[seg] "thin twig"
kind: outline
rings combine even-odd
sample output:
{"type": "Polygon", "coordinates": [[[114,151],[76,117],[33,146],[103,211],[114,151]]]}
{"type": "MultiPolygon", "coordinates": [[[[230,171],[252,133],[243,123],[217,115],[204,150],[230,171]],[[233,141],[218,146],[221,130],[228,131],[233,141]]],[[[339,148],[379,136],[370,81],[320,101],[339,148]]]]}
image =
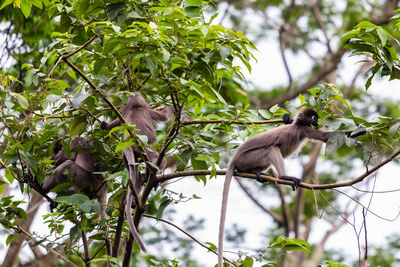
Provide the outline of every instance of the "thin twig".
{"type": "Polygon", "coordinates": [[[253,195],[238,177],[236,180],[241,188],[250,199],[260,208],[266,213],[270,215],[278,224],[282,225],[283,223],[282,218],[276,213],[275,212],[268,209],[261,204],[253,195]]]}
{"type": "MultiPolygon", "coordinates": [[[[32,240],[35,244],[39,244],[39,245],[47,250],[46,245],[41,242],[39,243],[31,234],[20,227],[19,226],[15,227],[17,226],[7,225],[11,228],[18,232],[25,234],[28,238],[28,239],[32,240]]],[[[74,263],[69,260],[59,252],[58,251],[54,249],[50,249],[49,252],[52,253],[67,264],[73,267],[78,267],[74,263]]]]}
{"type": "MultiPolygon", "coordinates": [[[[207,246],[193,236],[189,233],[180,227],[170,221],[166,220],[162,218],[158,218],[152,215],[144,214],[142,215],[145,217],[152,218],[158,220],[156,221],[161,221],[170,225],[174,227],[186,235],[201,246],[205,248],[216,255],[218,255],[217,251],[213,250],[212,250],[207,246]]],[[[235,266],[233,262],[228,259],[224,257],[224,260],[235,266]]]]}
{"type": "Polygon", "coordinates": [[[80,51],[88,46],[88,45],[98,36],[94,35],[92,37],[79,48],[78,49],[67,54],[61,55],[58,59],[56,63],[51,70],[48,75],[48,77],[51,77],[53,74],[55,70],[59,64],[62,60],[67,59],[72,56],[79,52],[80,51]]]}

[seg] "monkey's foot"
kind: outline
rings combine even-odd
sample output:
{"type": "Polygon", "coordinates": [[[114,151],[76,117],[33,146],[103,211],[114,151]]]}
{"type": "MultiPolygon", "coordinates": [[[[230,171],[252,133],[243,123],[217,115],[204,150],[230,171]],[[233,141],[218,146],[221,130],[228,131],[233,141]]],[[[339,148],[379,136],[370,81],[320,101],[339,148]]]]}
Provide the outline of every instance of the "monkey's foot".
{"type": "Polygon", "coordinates": [[[264,183],[268,182],[264,180],[260,177],[261,172],[257,172],[255,173],[256,175],[256,181],[261,182],[259,183],[264,183]]]}
{"type": "Polygon", "coordinates": [[[287,180],[292,181],[293,181],[293,183],[292,188],[294,192],[298,187],[299,187],[301,183],[301,179],[295,177],[289,176],[280,176],[279,179],[287,180]]]}

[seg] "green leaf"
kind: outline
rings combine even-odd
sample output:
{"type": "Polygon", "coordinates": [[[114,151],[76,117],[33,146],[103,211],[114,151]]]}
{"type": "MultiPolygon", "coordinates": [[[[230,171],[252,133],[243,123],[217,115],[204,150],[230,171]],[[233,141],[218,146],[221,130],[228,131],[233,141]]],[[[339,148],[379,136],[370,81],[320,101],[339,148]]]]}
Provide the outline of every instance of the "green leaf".
{"type": "Polygon", "coordinates": [[[32,4],[39,8],[40,9],[42,9],[43,6],[41,1],[39,0],[30,0],[32,4]]]}
{"type": "Polygon", "coordinates": [[[380,27],[377,29],[377,33],[381,42],[382,46],[385,46],[386,44],[387,38],[387,34],[385,30],[382,28],[380,27]]]}
{"type": "Polygon", "coordinates": [[[158,209],[157,216],[155,217],[160,218],[161,218],[164,211],[166,207],[172,203],[172,200],[165,196],[161,199],[161,203],[158,209]]]}
{"type": "Polygon", "coordinates": [[[244,267],[252,267],[254,262],[252,258],[250,257],[246,257],[244,261],[242,262],[241,266],[244,267]]]}
{"type": "Polygon", "coordinates": [[[359,23],[356,27],[356,28],[360,28],[369,29],[371,28],[374,29],[378,27],[374,24],[368,21],[363,21],[359,23]]]}
{"type": "Polygon", "coordinates": [[[16,99],[21,107],[25,110],[29,108],[29,104],[25,97],[18,93],[16,93],[10,92],[11,95],[15,98],[16,98],[16,99]]]}
{"type": "Polygon", "coordinates": [[[135,140],[131,139],[126,139],[121,141],[120,141],[117,145],[115,149],[115,152],[118,152],[122,150],[135,144],[136,143],[135,140]]]}
{"type": "Polygon", "coordinates": [[[307,253],[311,253],[310,247],[312,245],[303,240],[299,239],[293,239],[280,236],[282,237],[277,237],[279,238],[268,247],[271,248],[280,248],[289,251],[297,250],[302,251],[307,253]]]}
{"type": "Polygon", "coordinates": [[[113,181],[114,180],[119,177],[120,177],[124,176],[124,171],[121,171],[114,173],[108,176],[106,180],[108,181],[109,180],[113,181]]]}
{"type": "Polygon", "coordinates": [[[8,168],[6,169],[5,170],[5,176],[7,180],[8,180],[10,184],[12,184],[14,180],[14,176],[10,173],[8,168]]]}
{"type": "Polygon", "coordinates": [[[73,139],[78,136],[82,134],[86,128],[88,122],[87,121],[85,117],[81,116],[79,117],[77,117],[70,123],[69,128],[69,132],[71,139],[73,139]]]}
{"type": "Polygon", "coordinates": [[[138,134],[137,136],[141,143],[145,144],[143,145],[148,145],[148,137],[145,135],[140,135],[138,134]]]}
{"type": "Polygon", "coordinates": [[[306,103],[305,102],[305,98],[302,94],[298,94],[300,95],[298,96],[301,103],[302,104],[306,103]]]}
{"type": "Polygon", "coordinates": [[[200,0],[185,0],[185,6],[193,6],[200,7],[202,5],[202,1],[200,0]]]}
{"type": "Polygon", "coordinates": [[[69,204],[76,205],[78,205],[85,202],[89,200],[89,197],[83,194],[72,194],[74,195],[66,196],[58,196],[56,197],[56,201],[59,202],[65,201],[69,204]]]}
{"type": "Polygon", "coordinates": [[[73,107],[78,107],[86,98],[90,96],[87,92],[83,91],[81,91],[73,98],[72,103],[73,107]]]}
{"type": "MultiPolygon", "coordinates": [[[[203,170],[208,169],[208,166],[206,162],[204,161],[197,160],[195,157],[192,157],[191,160],[192,166],[194,170],[203,170]]],[[[198,180],[204,181],[203,182],[205,185],[206,183],[206,176],[204,175],[198,175],[194,177],[198,180]]]]}
{"type": "Polygon", "coordinates": [[[209,244],[208,248],[212,251],[217,251],[217,246],[214,244],[210,242],[205,242],[208,246],[209,244]]]}
{"type": "Polygon", "coordinates": [[[276,104],[269,109],[269,110],[271,113],[275,113],[279,108],[279,106],[280,105],[276,104]]]}
{"type": "Polygon", "coordinates": [[[230,47],[222,46],[220,48],[219,46],[219,51],[221,59],[221,61],[224,61],[231,53],[231,49],[230,47]]]}
{"type": "Polygon", "coordinates": [[[371,68],[372,72],[371,76],[367,79],[366,83],[365,85],[367,91],[370,86],[372,82],[372,80],[379,69],[381,69],[381,65],[377,64],[375,66],[371,68]]]}
{"type": "Polygon", "coordinates": [[[108,18],[109,16],[110,21],[114,20],[117,16],[122,10],[126,9],[126,7],[125,3],[121,2],[116,3],[108,4],[106,7],[106,11],[108,18]]]}
{"type": "Polygon", "coordinates": [[[8,5],[9,5],[15,1],[13,0],[5,0],[0,7],[0,11],[1,10],[8,5]]]}
{"type": "Polygon", "coordinates": [[[70,230],[69,236],[70,234],[70,239],[72,242],[76,242],[75,241],[77,238],[80,232],[80,230],[81,230],[79,225],[74,225],[70,230]]]}
{"type": "Polygon", "coordinates": [[[6,239],[6,245],[9,245],[12,241],[14,238],[14,234],[9,234],[6,239]]]}
{"type": "Polygon", "coordinates": [[[397,132],[400,125],[400,121],[397,122],[393,125],[390,127],[389,132],[390,134],[394,136],[397,132]]]}
{"type": "Polygon", "coordinates": [[[152,58],[148,56],[148,57],[145,58],[147,65],[149,70],[153,77],[154,76],[157,74],[157,66],[154,62],[152,58]]]}
{"type": "Polygon", "coordinates": [[[67,73],[69,76],[75,80],[76,80],[76,76],[75,71],[71,69],[72,70],[68,70],[67,73]]]}
{"type": "Polygon", "coordinates": [[[31,4],[30,0],[21,0],[21,4],[20,6],[21,10],[24,15],[26,19],[28,18],[31,12],[31,4]]]}
{"type": "Polygon", "coordinates": [[[265,110],[258,110],[259,113],[264,119],[269,120],[271,117],[271,113],[269,111],[265,110]]]}
{"type": "Polygon", "coordinates": [[[326,144],[325,150],[325,154],[327,155],[332,153],[336,151],[344,144],[345,140],[344,134],[343,134],[339,132],[332,132],[326,144]]]}
{"type": "Polygon", "coordinates": [[[95,60],[94,67],[94,72],[95,74],[99,73],[103,66],[106,60],[102,58],[98,58],[95,60]]]}

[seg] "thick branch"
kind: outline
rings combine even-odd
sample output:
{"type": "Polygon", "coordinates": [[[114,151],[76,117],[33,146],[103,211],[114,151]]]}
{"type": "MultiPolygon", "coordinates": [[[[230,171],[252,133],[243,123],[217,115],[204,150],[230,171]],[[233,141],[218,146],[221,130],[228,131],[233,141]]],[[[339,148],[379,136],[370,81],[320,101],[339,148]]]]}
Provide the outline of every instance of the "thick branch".
{"type": "MultiPolygon", "coordinates": [[[[323,190],[351,186],[357,183],[363,181],[367,177],[385,165],[390,162],[400,154],[400,150],[395,151],[390,157],[368,170],[358,177],[353,179],[346,182],[342,182],[327,184],[319,184],[301,183],[300,187],[308,189],[317,190],[323,190]]],[[[169,174],[165,174],[159,175],[157,177],[158,182],[163,182],[179,177],[201,175],[209,175],[213,172],[210,170],[193,170],[191,171],[186,171],[169,174]]],[[[287,185],[293,186],[293,182],[288,180],[284,180],[263,174],[261,174],[260,177],[263,181],[287,185]]],[[[240,177],[252,179],[256,180],[257,177],[256,174],[246,173],[235,173],[235,177],[240,177]]],[[[217,170],[216,173],[218,175],[226,175],[226,170],[217,170]]]]}
{"type": "Polygon", "coordinates": [[[274,120],[253,121],[244,121],[232,120],[234,121],[226,120],[194,120],[182,121],[181,124],[183,125],[202,124],[211,124],[215,123],[228,124],[245,124],[243,125],[252,124],[268,124],[279,123],[284,122],[280,119],[276,119],[274,120]]]}

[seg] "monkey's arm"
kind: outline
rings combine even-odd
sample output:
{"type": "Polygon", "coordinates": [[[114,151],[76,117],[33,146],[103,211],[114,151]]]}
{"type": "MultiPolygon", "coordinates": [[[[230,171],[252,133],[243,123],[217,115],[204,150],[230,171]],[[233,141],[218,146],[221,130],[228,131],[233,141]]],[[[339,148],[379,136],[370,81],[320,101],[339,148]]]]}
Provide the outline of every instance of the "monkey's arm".
{"type": "Polygon", "coordinates": [[[60,150],[50,159],[54,160],[54,163],[52,163],[56,166],[59,166],[60,165],[69,159],[67,155],[65,154],[64,150],[60,150]]]}
{"type": "Polygon", "coordinates": [[[121,120],[118,118],[112,121],[106,126],[106,130],[108,130],[108,131],[115,127],[119,126],[120,124],[121,126],[121,120]]]}
{"type": "Polygon", "coordinates": [[[45,192],[48,192],[55,187],[60,184],[72,181],[73,184],[79,188],[87,184],[91,184],[91,178],[89,173],[81,168],[77,165],[71,160],[66,160],[66,161],[53,170],[53,172],[43,181],[42,187],[45,192]]]}
{"type": "Polygon", "coordinates": [[[170,119],[173,113],[173,109],[169,107],[163,107],[162,110],[154,110],[150,109],[149,112],[152,119],[152,120],[159,121],[166,121],[170,119]]]}
{"type": "Polygon", "coordinates": [[[304,132],[305,137],[309,139],[317,140],[325,142],[329,139],[331,132],[327,131],[317,130],[310,127],[305,127],[304,132]]]}

